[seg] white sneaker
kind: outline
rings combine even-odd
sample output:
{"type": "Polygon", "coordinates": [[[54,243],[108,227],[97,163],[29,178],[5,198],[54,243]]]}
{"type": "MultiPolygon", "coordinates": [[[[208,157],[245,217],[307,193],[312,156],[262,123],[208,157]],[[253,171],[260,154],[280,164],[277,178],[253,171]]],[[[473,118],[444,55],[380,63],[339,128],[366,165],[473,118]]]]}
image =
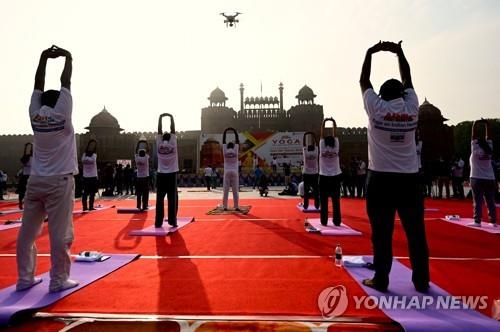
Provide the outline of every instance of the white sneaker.
{"type": "Polygon", "coordinates": [[[477,227],[481,227],[481,223],[478,223],[475,222],[467,224],[467,226],[477,227]]]}
{"type": "Polygon", "coordinates": [[[69,279],[68,279],[65,281],[60,285],[56,287],[50,286],[49,288],[49,292],[52,293],[63,291],[68,289],[73,288],[79,285],[79,282],[75,280],[69,279]]]}
{"type": "Polygon", "coordinates": [[[16,291],[23,291],[29,289],[38,284],[42,282],[42,278],[36,277],[35,276],[33,280],[31,283],[27,284],[17,283],[16,286],[16,291]]]}

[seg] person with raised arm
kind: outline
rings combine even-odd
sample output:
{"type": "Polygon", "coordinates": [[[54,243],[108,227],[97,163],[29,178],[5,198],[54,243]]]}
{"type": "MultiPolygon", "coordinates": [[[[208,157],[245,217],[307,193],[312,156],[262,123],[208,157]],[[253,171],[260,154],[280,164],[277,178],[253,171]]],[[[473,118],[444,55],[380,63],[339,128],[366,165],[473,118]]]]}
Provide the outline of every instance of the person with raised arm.
{"type": "Polygon", "coordinates": [[[312,132],[305,132],[303,138],[303,179],[304,195],[303,208],[308,210],[309,202],[309,198],[312,196],[314,200],[314,205],[316,209],[319,209],[320,204],[318,182],[319,177],[318,156],[318,149],[316,143],[316,135],[312,132]],[[307,137],[311,137],[309,143],[307,141],[307,137]]]}
{"type": "Polygon", "coordinates": [[[168,222],[170,226],[177,227],[178,196],[177,189],[177,174],[179,170],[178,162],[177,139],[175,133],[175,124],[173,116],[167,112],[159,116],[158,127],[158,133],[156,141],[157,149],[158,169],[156,179],[157,198],[156,205],[155,227],[159,228],[163,226],[164,212],[164,199],[166,194],[168,202],[168,222]],[[170,133],[162,131],[162,121],[163,117],[170,117],[170,133]]]}
{"type": "Polygon", "coordinates": [[[495,194],[498,190],[492,163],[493,145],[490,134],[490,126],[487,120],[482,119],[474,122],[472,128],[471,154],[470,157],[470,181],[473,199],[473,211],[474,223],[471,224],[472,226],[481,227],[482,210],[483,202],[483,196],[486,203],[490,221],[495,228],[497,225],[496,218],[495,194]],[[483,124],[485,128],[485,135],[480,137],[478,133],[478,127],[483,124]]]}
{"type": "Polygon", "coordinates": [[[229,189],[231,188],[233,193],[234,209],[239,212],[239,184],[238,163],[239,141],[239,137],[237,131],[233,128],[226,128],[223,134],[223,149],[224,165],[223,188],[223,207],[226,212],[228,207],[228,203],[229,189]],[[228,131],[233,131],[235,138],[235,142],[230,142],[226,144],[226,136],[228,131]]]}
{"type": "Polygon", "coordinates": [[[40,278],[35,277],[37,252],[35,244],[35,239],[39,234],[46,215],[48,215],[48,228],[50,243],[51,266],[50,275],[49,292],[57,292],[78,286],[78,281],[69,279],[71,263],[70,248],[74,238],[73,231],[74,183],[74,175],[78,173],[78,167],[75,136],[72,121],[72,97],[70,92],[72,68],[72,57],[69,51],[53,46],[42,52],[35,77],[35,84],[29,109],[29,116],[34,134],[33,143],[33,157],[25,200],[22,224],[17,238],[17,257],[18,279],[16,287],[16,291],[22,291],[32,287],[41,282],[40,278]],[[61,75],[61,90],[44,90],[46,66],[48,58],[65,57],[64,68],[61,75]]]}
{"type": "Polygon", "coordinates": [[[98,189],[97,155],[96,153],[97,143],[95,139],[91,139],[88,143],[85,151],[82,157],[83,173],[83,188],[82,201],[83,211],[89,211],[95,210],[94,205],[95,195],[98,189]],[[86,203],[88,198],[88,204],[86,203]]]}
{"type": "Polygon", "coordinates": [[[341,226],[340,190],[341,180],[341,172],[339,160],[339,141],[336,135],[336,121],[332,118],[325,118],[322,124],[321,131],[321,138],[319,144],[319,193],[321,209],[320,212],[320,220],[322,225],[326,226],[328,221],[328,201],[331,197],[333,208],[333,224],[336,226],[341,226]],[[331,136],[326,134],[325,126],[328,121],[332,121],[333,125],[331,136]]]}
{"type": "Polygon", "coordinates": [[[393,261],[392,246],[392,238],[396,210],[400,218],[408,241],[410,261],[413,270],[412,281],[417,291],[424,292],[429,288],[430,277],[429,270],[429,256],[424,223],[424,208],[423,195],[420,189],[418,172],[419,168],[416,150],[415,135],[418,122],[418,99],[412,84],[409,64],[402,50],[401,43],[379,42],[367,50],[361,73],[360,82],[365,109],[368,116],[368,155],[369,159],[366,197],[367,211],[371,226],[375,273],[374,278],[364,280],[363,284],[381,291],[386,291],[389,285],[389,275],[393,261]],[[372,53],[386,51],[396,54],[398,58],[401,80],[391,79],[382,84],[378,95],[374,92],[370,79],[372,53]]]}
{"type": "Polygon", "coordinates": [[[23,155],[20,160],[22,164],[22,168],[20,174],[18,188],[18,199],[19,209],[23,210],[23,204],[26,191],[27,183],[31,172],[31,168],[33,153],[33,144],[29,142],[24,145],[23,155]]]}
{"type": "Polygon", "coordinates": [[[143,140],[139,140],[136,146],[135,155],[135,164],[137,169],[136,182],[136,189],[135,189],[137,201],[137,210],[143,211],[148,209],[149,195],[149,152],[149,147],[147,141],[143,140]]]}

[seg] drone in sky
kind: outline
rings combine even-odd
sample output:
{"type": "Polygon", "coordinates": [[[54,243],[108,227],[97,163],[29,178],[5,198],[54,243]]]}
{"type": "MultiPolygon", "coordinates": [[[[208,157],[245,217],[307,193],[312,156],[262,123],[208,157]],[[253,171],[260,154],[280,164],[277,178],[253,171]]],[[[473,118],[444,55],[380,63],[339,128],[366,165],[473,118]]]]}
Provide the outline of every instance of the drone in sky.
{"type": "Polygon", "coordinates": [[[236,23],[240,23],[238,22],[240,21],[235,18],[242,13],[238,12],[234,12],[236,13],[229,15],[225,13],[221,13],[219,14],[225,17],[224,24],[225,22],[227,27],[232,27],[236,25],[236,23]]]}

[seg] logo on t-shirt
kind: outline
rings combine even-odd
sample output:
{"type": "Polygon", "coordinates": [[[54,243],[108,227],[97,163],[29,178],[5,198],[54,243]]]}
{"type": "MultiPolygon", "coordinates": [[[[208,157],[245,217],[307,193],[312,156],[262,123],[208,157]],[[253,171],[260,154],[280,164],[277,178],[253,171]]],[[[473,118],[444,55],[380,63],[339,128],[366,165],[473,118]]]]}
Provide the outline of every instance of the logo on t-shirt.
{"type": "Polygon", "coordinates": [[[58,121],[52,117],[38,114],[33,117],[33,118],[31,122],[33,131],[38,132],[50,132],[63,130],[65,127],[65,120],[58,121]]]}
{"type": "Polygon", "coordinates": [[[405,122],[409,122],[414,121],[413,117],[407,114],[393,113],[388,113],[383,117],[384,121],[390,121],[405,122]]]}
{"type": "Polygon", "coordinates": [[[227,152],[226,150],[225,157],[228,158],[233,158],[237,157],[236,152],[235,154],[234,150],[228,150],[227,152]]]}
{"type": "Polygon", "coordinates": [[[337,156],[338,154],[334,150],[330,150],[326,149],[321,152],[321,157],[326,158],[333,158],[337,156]]]}
{"type": "Polygon", "coordinates": [[[167,144],[160,144],[158,148],[158,153],[163,154],[170,154],[174,152],[174,148],[171,146],[167,144]]]}

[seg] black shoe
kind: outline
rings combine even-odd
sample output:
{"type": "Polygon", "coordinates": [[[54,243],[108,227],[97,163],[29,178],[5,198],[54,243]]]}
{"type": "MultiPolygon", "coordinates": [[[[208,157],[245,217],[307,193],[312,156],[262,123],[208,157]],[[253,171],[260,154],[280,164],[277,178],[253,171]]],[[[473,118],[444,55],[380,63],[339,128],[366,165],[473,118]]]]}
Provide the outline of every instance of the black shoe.
{"type": "Polygon", "coordinates": [[[321,225],[323,226],[327,226],[327,222],[325,222],[321,221],[321,225]]]}
{"type": "Polygon", "coordinates": [[[97,210],[93,207],[89,207],[91,208],[88,210],[92,211],[97,210]]]}
{"type": "Polygon", "coordinates": [[[362,282],[362,284],[368,287],[372,288],[381,292],[386,292],[388,287],[388,285],[382,285],[374,280],[375,279],[364,279],[362,282]]]}
{"type": "Polygon", "coordinates": [[[88,208],[87,207],[83,207],[82,211],[83,210],[84,211],[88,211],[88,208]]]}
{"type": "Polygon", "coordinates": [[[341,225],[341,221],[333,221],[333,224],[338,227],[339,226],[341,225]]]}

